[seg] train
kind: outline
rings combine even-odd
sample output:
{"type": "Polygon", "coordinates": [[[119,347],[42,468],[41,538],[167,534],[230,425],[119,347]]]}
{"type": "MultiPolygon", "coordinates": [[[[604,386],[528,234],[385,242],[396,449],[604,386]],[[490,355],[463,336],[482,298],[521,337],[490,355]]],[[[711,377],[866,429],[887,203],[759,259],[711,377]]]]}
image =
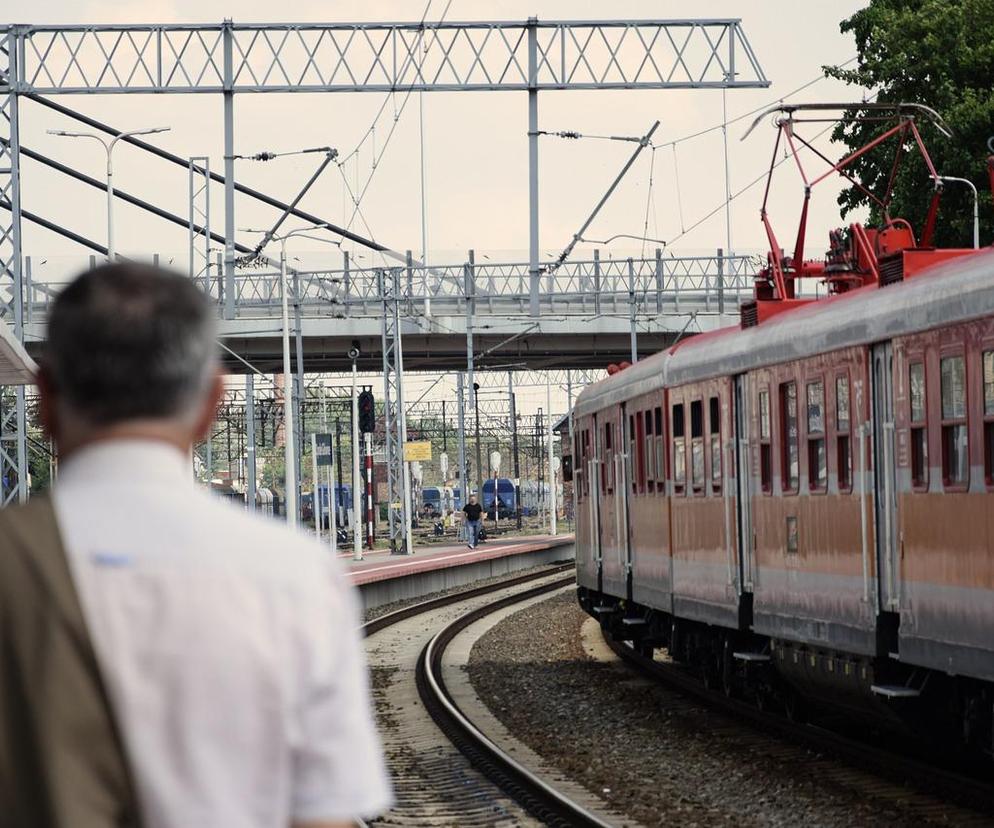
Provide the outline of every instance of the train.
{"type": "Polygon", "coordinates": [[[462,508],[461,493],[460,489],[447,486],[430,486],[422,488],[421,493],[422,508],[434,515],[440,515],[446,513],[450,510],[457,511],[462,508]]]}
{"type": "Polygon", "coordinates": [[[615,366],[609,377],[584,389],[572,410],[574,437],[564,467],[574,484],[578,602],[612,636],[650,655],[662,646],[711,685],[796,717],[827,704],[884,724],[948,737],[990,755],[994,747],[994,250],[934,248],[935,200],[919,239],[903,218],[833,231],[824,263],[784,256],[768,224],[771,250],[738,325],[691,337],[630,366],[615,366]],[[824,296],[802,296],[801,281],[813,276],[829,289],[824,296]]]}
{"type": "MultiPolygon", "coordinates": [[[[348,526],[348,514],[352,507],[351,485],[347,484],[335,484],[335,494],[333,507],[337,507],[337,526],[348,526]]],[[[327,484],[319,484],[317,489],[322,521],[322,528],[327,529],[329,525],[329,489],[327,484]]],[[[314,499],[312,491],[302,493],[301,507],[302,519],[305,523],[314,522],[314,499]]]]}
{"type": "Polygon", "coordinates": [[[497,477],[484,480],[481,489],[481,499],[480,503],[486,515],[492,519],[496,517],[503,518],[516,516],[518,508],[518,495],[515,481],[508,478],[497,477]]]}

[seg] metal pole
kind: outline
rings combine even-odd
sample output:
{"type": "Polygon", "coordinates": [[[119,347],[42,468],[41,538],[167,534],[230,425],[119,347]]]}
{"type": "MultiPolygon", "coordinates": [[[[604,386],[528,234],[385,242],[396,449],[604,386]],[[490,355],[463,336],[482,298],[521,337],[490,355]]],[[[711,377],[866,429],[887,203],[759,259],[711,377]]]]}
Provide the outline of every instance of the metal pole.
{"type": "Polygon", "coordinates": [[[296,350],[296,368],[294,383],[296,389],[295,402],[296,420],[298,431],[297,452],[295,456],[298,488],[298,498],[302,482],[303,458],[305,439],[305,414],[306,394],[303,359],[302,326],[300,302],[299,275],[296,268],[293,273],[295,342],[296,350]]]}
{"type": "MultiPolygon", "coordinates": [[[[337,438],[334,443],[329,442],[327,477],[328,489],[327,498],[330,541],[333,552],[337,552],[337,538],[338,498],[337,491],[335,487],[334,450],[337,446],[337,438]]],[[[322,379],[321,388],[321,409],[322,431],[332,440],[329,428],[327,410],[327,387],[322,379]]]]}
{"type": "MultiPolygon", "coordinates": [[[[331,551],[333,556],[337,556],[338,552],[337,543],[337,505],[338,501],[335,474],[335,469],[333,461],[333,448],[337,448],[337,439],[334,446],[329,445],[328,464],[328,498],[329,520],[329,531],[331,551]],[[335,509],[332,508],[332,497],[334,497],[335,509]]],[[[325,425],[325,433],[327,433],[327,425],[325,425]]]]}
{"type": "Polygon", "coordinates": [[[538,71],[537,18],[532,16],[528,21],[527,38],[528,54],[528,157],[529,195],[529,271],[530,313],[532,317],[538,317],[540,313],[539,293],[540,289],[539,246],[539,191],[538,168],[538,104],[537,75],[538,71]]]}
{"type": "Polygon", "coordinates": [[[352,482],[353,541],[353,560],[358,561],[363,560],[361,545],[360,522],[360,508],[359,485],[360,479],[359,456],[359,437],[357,391],[357,363],[353,359],[352,368],[352,482]]]}
{"type": "Polygon", "coordinates": [[[480,481],[479,495],[482,503],[482,483],[484,476],[482,461],[480,433],[479,403],[478,396],[478,389],[475,382],[470,388],[470,391],[473,395],[473,399],[475,422],[474,430],[475,434],[476,476],[480,481]]]}
{"type": "Polygon", "coordinates": [[[464,506],[468,501],[468,477],[466,451],[465,418],[465,395],[463,375],[460,371],[457,375],[457,416],[458,438],[458,457],[461,498],[464,506]]]}
{"type": "Polygon", "coordinates": [[[522,510],[521,493],[519,447],[517,423],[516,401],[513,389],[513,373],[509,371],[509,387],[512,447],[513,468],[516,490],[516,526],[519,530],[522,525],[522,510]]]}
{"type": "Polygon", "coordinates": [[[424,129],[424,111],[423,92],[419,92],[419,125],[420,147],[420,172],[421,214],[422,248],[421,256],[422,262],[422,275],[425,281],[424,316],[431,317],[431,292],[427,283],[428,275],[427,232],[426,188],[425,152],[424,129]]]}
{"type": "Polygon", "coordinates": [[[548,418],[548,437],[549,501],[549,529],[552,536],[557,536],[557,502],[555,482],[556,478],[554,464],[554,424],[551,405],[551,385],[548,372],[546,378],[546,390],[548,418]]]}
{"type": "Polygon", "coordinates": [[[365,482],[366,504],[366,539],[367,547],[372,551],[375,541],[374,533],[375,521],[375,508],[372,476],[373,460],[372,436],[369,432],[364,435],[365,441],[365,482]]]}
{"type": "MultiPolygon", "coordinates": [[[[476,397],[474,391],[474,359],[473,324],[475,313],[475,290],[474,251],[470,249],[467,263],[464,270],[464,280],[466,296],[466,338],[467,360],[467,392],[473,395],[474,410],[476,410],[476,397]]],[[[477,461],[476,474],[481,475],[479,448],[479,423],[477,410],[476,427],[477,453],[477,461]]],[[[463,498],[464,505],[468,500],[471,489],[468,473],[463,498]]]]}
{"type": "Polygon", "coordinates": [[[256,507],[257,484],[256,473],[256,454],[254,388],[254,375],[250,372],[246,374],[245,387],[246,446],[246,506],[249,511],[254,511],[256,507]]]}
{"type": "Polygon", "coordinates": [[[113,143],[105,146],[107,157],[106,177],[107,185],[107,257],[109,262],[113,262],[115,255],[113,227],[113,200],[114,196],[113,187],[112,153],[113,143]]]}
{"type": "Polygon", "coordinates": [[[223,50],[223,118],[224,140],[224,208],[225,213],[224,288],[223,317],[228,320],[234,317],[235,234],[234,193],[235,182],[234,163],[233,90],[233,36],[231,19],[224,20],[222,32],[223,50]]]}
{"type": "Polygon", "coordinates": [[[628,258],[629,282],[629,307],[630,329],[630,340],[631,362],[633,364],[637,363],[638,359],[637,333],[636,316],[636,297],[634,267],[632,258],[628,258]]]}
{"type": "Polygon", "coordinates": [[[311,436],[312,460],[312,492],[313,512],[316,536],[319,542],[321,538],[321,526],[322,522],[318,483],[319,477],[317,446],[317,434],[312,431],[311,436]]]}
{"type": "Polygon", "coordinates": [[[290,357],[288,290],[286,268],[285,240],[281,242],[280,269],[282,317],[283,380],[284,438],[284,456],[285,468],[284,479],[286,516],[288,524],[291,528],[296,528],[298,520],[296,466],[295,462],[291,364],[290,357]]]}
{"type": "Polygon", "coordinates": [[[404,554],[414,555],[412,530],[410,464],[404,456],[408,439],[407,434],[404,394],[404,378],[402,336],[399,295],[399,272],[393,270],[393,291],[395,299],[393,303],[395,339],[395,367],[397,375],[397,414],[399,421],[399,432],[402,472],[402,488],[404,500],[401,514],[403,522],[404,536],[404,554]]]}
{"type": "MultiPolygon", "coordinates": [[[[722,132],[724,163],[725,193],[726,197],[725,206],[726,241],[725,248],[731,256],[732,248],[730,214],[731,197],[730,186],[730,174],[727,135],[727,96],[725,87],[723,85],[722,90],[722,132]]],[[[728,81],[735,80],[729,72],[728,81]]]]}
{"type": "MultiPolygon", "coordinates": [[[[344,482],[342,462],[341,441],[341,426],[339,418],[335,418],[335,451],[337,470],[337,477],[338,485],[342,486],[344,482]]],[[[335,501],[335,506],[337,519],[342,525],[346,524],[342,510],[344,506],[339,497],[338,491],[336,488],[335,501]]]]}

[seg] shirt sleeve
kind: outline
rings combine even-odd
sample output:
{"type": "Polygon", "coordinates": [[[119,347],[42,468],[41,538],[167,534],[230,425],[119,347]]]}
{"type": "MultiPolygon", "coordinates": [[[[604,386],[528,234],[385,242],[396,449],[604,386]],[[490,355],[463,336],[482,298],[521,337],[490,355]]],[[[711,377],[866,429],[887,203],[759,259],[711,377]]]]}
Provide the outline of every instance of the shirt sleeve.
{"type": "Polygon", "coordinates": [[[341,571],[336,560],[327,562],[322,604],[316,614],[324,623],[300,630],[308,651],[303,660],[305,667],[301,682],[293,751],[292,817],[299,821],[332,821],[374,817],[390,806],[392,799],[390,786],[374,721],[366,663],[358,627],[359,616],[353,588],[341,571]]]}

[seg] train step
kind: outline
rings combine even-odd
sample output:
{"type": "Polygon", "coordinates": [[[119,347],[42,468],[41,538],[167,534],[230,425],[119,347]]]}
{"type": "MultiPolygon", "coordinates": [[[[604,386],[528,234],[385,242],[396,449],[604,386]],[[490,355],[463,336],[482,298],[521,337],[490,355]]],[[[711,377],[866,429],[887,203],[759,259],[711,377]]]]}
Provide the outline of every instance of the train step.
{"type": "Polygon", "coordinates": [[[920,691],[914,688],[900,685],[871,685],[871,690],[874,694],[882,696],[886,698],[915,698],[920,696],[920,691]]]}
{"type": "Polygon", "coordinates": [[[733,657],[738,660],[749,662],[757,663],[770,662],[770,657],[768,654],[755,652],[733,652],[733,657]]]}
{"type": "Polygon", "coordinates": [[[617,611],[617,607],[609,605],[601,605],[593,607],[593,611],[597,614],[611,614],[617,611]]]}
{"type": "Polygon", "coordinates": [[[647,621],[642,618],[631,617],[627,617],[622,619],[622,624],[626,626],[635,627],[643,626],[647,625],[647,621]]]}

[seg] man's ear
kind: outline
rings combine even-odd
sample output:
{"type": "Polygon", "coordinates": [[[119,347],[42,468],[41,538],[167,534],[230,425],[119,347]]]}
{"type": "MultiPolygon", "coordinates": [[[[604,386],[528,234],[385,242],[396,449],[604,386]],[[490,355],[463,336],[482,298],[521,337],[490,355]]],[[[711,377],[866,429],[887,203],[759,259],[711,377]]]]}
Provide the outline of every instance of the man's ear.
{"type": "Polygon", "coordinates": [[[193,438],[193,442],[197,443],[206,439],[216,418],[218,406],[224,393],[224,374],[219,367],[211,381],[211,385],[205,398],[201,412],[195,424],[193,438]]]}
{"type": "Polygon", "coordinates": [[[56,386],[50,370],[41,364],[35,378],[35,383],[38,389],[39,396],[38,409],[38,417],[45,435],[58,442],[59,432],[58,410],[56,386]]]}

